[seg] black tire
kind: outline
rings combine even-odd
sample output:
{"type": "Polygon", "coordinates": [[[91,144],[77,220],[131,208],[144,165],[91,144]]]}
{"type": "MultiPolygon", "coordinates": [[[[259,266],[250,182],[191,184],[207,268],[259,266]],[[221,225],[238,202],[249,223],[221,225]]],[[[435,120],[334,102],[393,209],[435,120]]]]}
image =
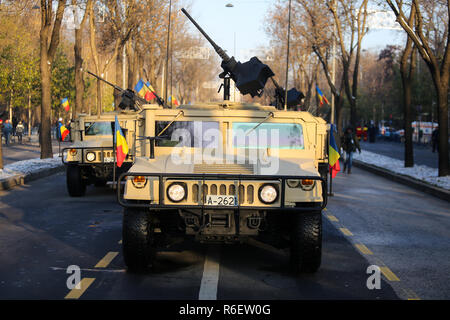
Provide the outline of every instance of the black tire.
{"type": "Polygon", "coordinates": [[[149,271],[153,265],[156,257],[156,243],[154,235],[154,225],[151,221],[150,214],[141,209],[129,208],[125,208],[123,217],[122,242],[124,260],[129,272],[141,273],[149,271]]]}
{"type": "Polygon", "coordinates": [[[294,213],[293,218],[291,239],[290,256],[291,264],[295,272],[300,273],[300,272],[313,273],[317,271],[321,265],[322,237],[322,216],[321,211],[313,211],[315,212],[294,213]]]}
{"type": "Polygon", "coordinates": [[[86,190],[86,184],[84,180],[82,179],[81,168],[77,165],[73,164],[69,164],[67,167],[66,174],[66,179],[68,192],[71,197],[80,197],[84,195],[86,190]]]}

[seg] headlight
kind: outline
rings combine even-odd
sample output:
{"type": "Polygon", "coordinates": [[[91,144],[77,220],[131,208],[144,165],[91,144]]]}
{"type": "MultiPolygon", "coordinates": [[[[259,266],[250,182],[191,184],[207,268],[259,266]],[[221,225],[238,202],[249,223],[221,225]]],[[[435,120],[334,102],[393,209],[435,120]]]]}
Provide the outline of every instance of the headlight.
{"type": "Polygon", "coordinates": [[[302,190],[307,191],[311,191],[315,186],[315,180],[309,179],[302,179],[301,182],[300,186],[302,190]]]}
{"type": "Polygon", "coordinates": [[[169,199],[173,202],[179,202],[183,200],[185,198],[186,194],[186,190],[184,186],[178,183],[174,183],[170,185],[167,190],[167,195],[169,199]]]}
{"type": "Polygon", "coordinates": [[[132,180],[132,183],[134,187],[140,189],[145,187],[147,183],[147,178],[143,176],[134,176],[132,180]]]}
{"type": "Polygon", "coordinates": [[[94,152],[88,152],[86,155],[86,156],[87,161],[91,161],[90,162],[94,161],[96,157],[94,152]]]}
{"type": "Polygon", "coordinates": [[[262,202],[268,204],[274,203],[277,200],[278,196],[278,192],[275,186],[268,184],[264,185],[259,189],[259,197],[262,202]]]}
{"type": "Polygon", "coordinates": [[[286,181],[288,186],[291,188],[298,188],[300,185],[300,180],[294,179],[289,179],[286,181]]]}
{"type": "Polygon", "coordinates": [[[72,156],[76,156],[77,154],[77,150],[75,149],[70,149],[70,155],[72,156]]]}

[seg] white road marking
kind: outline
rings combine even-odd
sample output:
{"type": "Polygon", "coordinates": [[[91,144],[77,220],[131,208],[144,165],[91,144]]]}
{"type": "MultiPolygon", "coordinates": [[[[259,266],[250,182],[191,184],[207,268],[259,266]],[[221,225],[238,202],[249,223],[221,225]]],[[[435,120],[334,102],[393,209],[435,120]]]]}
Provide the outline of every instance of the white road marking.
{"type": "Polygon", "coordinates": [[[217,293],[219,277],[220,261],[220,247],[216,247],[210,246],[207,251],[207,254],[205,258],[204,268],[201,283],[199,294],[199,300],[217,300],[217,293]]]}
{"type": "MultiPolygon", "coordinates": [[[[80,271],[98,272],[102,272],[119,273],[125,273],[126,271],[126,269],[96,269],[84,268],[80,268],[80,271]]],[[[54,271],[66,271],[67,269],[68,268],[56,267],[49,267],[54,271]]]]}

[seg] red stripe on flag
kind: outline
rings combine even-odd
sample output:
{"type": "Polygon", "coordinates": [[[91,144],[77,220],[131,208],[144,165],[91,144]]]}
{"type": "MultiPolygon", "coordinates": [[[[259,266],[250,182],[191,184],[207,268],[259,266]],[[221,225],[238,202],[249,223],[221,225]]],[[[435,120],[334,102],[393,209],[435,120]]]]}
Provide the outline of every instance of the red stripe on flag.
{"type": "Polygon", "coordinates": [[[117,156],[117,166],[120,167],[125,159],[126,155],[123,151],[122,146],[117,146],[116,152],[117,156]]]}

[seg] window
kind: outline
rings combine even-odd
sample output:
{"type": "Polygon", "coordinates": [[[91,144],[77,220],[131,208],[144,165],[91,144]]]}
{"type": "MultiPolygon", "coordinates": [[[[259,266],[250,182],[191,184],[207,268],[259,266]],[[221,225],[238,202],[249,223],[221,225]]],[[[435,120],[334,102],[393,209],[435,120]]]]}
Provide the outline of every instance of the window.
{"type": "Polygon", "coordinates": [[[85,134],[86,136],[105,135],[111,135],[113,134],[114,122],[85,122],[85,134]]]}
{"type": "MultiPolygon", "coordinates": [[[[203,148],[208,147],[217,147],[219,144],[219,137],[220,133],[219,126],[219,122],[195,121],[175,121],[162,133],[161,137],[167,137],[167,140],[156,140],[156,146],[163,147],[185,146],[190,147],[199,147],[203,148]]],[[[156,136],[171,122],[169,121],[156,121],[156,136]]]]}
{"type": "Polygon", "coordinates": [[[265,148],[288,149],[293,149],[304,150],[304,142],[302,130],[302,126],[300,124],[290,123],[262,123],[256,128],[258,122],[247,123],[241,122],[235,122],[233,125],[233,146],[237,148],[265,148]]]}

